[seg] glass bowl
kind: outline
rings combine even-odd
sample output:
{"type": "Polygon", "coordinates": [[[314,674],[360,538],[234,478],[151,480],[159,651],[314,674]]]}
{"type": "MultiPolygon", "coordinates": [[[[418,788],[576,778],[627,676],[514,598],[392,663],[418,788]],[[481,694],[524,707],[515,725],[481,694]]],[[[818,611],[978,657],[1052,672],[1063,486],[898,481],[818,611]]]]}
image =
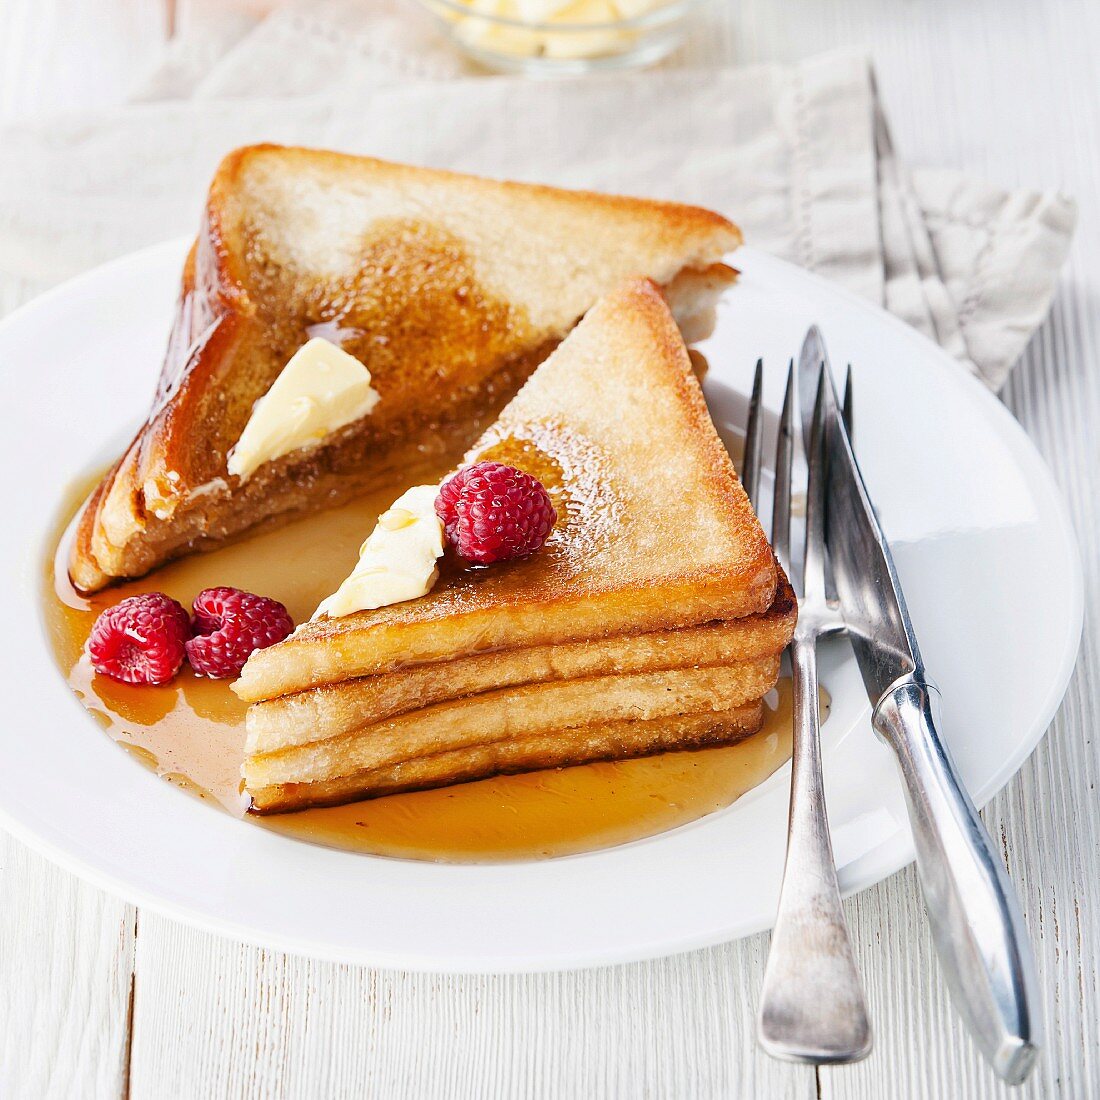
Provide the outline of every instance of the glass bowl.
{"type": "Polygon", "coordinates": [[[523,19],[524,0],[419,0],[439,21],[455,44],[477,63],[494,70],[535,75],[574,75],[593,71],[631,68],[650,64],[666,56],[684,40],[692,16],[706,0],[575,0],[560,7],[555,17],[542,21],[523,19]]]}

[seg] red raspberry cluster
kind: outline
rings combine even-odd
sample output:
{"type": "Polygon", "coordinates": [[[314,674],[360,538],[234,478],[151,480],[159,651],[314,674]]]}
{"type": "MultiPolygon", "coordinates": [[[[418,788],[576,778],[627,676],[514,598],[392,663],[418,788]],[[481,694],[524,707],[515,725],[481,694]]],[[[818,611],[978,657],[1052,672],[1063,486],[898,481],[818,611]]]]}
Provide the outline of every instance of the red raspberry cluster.
{"type": "Polygon", "coordinates": [[[101,613],[93,627],[86,647],[95,672],[123,682],[135,684],[163,684],[173,679],[188,659],[196,673],[217,679],[235,677],[253,651],[282,641],[295,627],[285,607],[277,601],[230,587],[205,589],[193,601],[193,619],[179,602],[158,591],[130,597],[101,613]]]}
{"type": "Polygon", "coordinates": [[[485,460],[460,470],[441,485],[435,507],[448,539],[462,558],[478,564],[486,564],[530,556],[544,545],[556,522],[557,514],[547,491],[538,479],[513,467],[485,460]]]}

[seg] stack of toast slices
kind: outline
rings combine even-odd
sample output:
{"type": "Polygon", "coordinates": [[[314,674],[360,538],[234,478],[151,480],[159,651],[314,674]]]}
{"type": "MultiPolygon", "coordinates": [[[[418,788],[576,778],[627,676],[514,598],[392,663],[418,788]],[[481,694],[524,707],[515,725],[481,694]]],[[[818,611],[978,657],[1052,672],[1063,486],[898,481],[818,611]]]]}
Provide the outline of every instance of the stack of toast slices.
{"type": "Polygon", "coordinates": [[[151,411],[133,441],[91,496],[80,517],[69,564],[74,587],[92,593],[120,579],[140,576],[170,559],[400,481],[413,482],[418,467],[438,469],[463,453],[596,300],[631,275],[647,275],[660,285],[687,339],[709,335],[717,298],[736,276],[721,258],[741,242],[737,228],[720,215],[695,207],[490,180],[309,149],[254,145],[231,153],[218,168],[210,190],[202,227],[186,262],[178,309],[151,411]],[[293,354],[313,336],[330,340],[366,365],[379,398],[376,408],[314,445],[266,463],[245,480],[228,473],[227,458],[253,412],[293,354]]]}
{"type": "Polygon", "coordinates": [[[736,742],[761,728],[764,696],[777,682],[781,654],[793,632],[797,606],[707,411],[683,338],[659,288],[650,280],[633,278],[599,301],[534,374],[465,457],[467,461],[498,460],[537,476],[550,492],[559,518],[545,546],[529,558],[474,570],[447,556],[435,588],[419,599],[338,618],[319,617],[279,644],[252,654],[233,690],[249,703],[244,784],[257,813],[279,812],[523,771],[736,742]]]}

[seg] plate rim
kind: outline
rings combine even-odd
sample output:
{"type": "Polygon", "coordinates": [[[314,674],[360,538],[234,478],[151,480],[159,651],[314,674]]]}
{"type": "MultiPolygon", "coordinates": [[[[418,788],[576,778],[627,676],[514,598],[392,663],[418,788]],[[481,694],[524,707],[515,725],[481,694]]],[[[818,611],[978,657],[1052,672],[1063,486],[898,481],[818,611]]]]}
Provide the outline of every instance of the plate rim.
{"type": "MultiPolygon", "coordinates": [[[[11,813],[7,805],[0,803],[0,824],[16,838],[66,870],[128,902],[216,934],[298,955],[346,963],[442,973],[479,973],[491,974],[562,971],[663,957],[741,938],[763,929],[754,927],[737,931],[704,930],[656,944],[629,946],[618,951],[576,951],[568,957],[518,958],[514,956],[484,957],[474,966],[458,959],[453,966],[437,956],[363,948],[351,951],[342,946],[290,936],[248,925],[156,893],[63,846],[11,813]]],[[[769,267],[786,281],[805,281],[860,313],[871,313],[878,324],[887,321],[898,337],[916,345],[923,355],[932,355],[952,364],[954,379],[973,393],[1028,478],[1056,512],[1065,551],[1070,602],[1065,640],[1056,675],[1049,683],[1036,721],[1018,747],[972,795],[979,806],[985,805],[1019,771],[1045,735],[1064,698],[1076,665],[1084,623],[1084,580],[1079,547],[1065,499],[1042,455],[1007,407],[976,378],[963,372],[943,349],[894,316],[852,292],[784,260],[745,245],[735,256],[766,272],[769,267]]],[[[191,238],[177,238],[142,248],[81,273],[25,303],[0,321],[0,339],[37,311],[48,311],[57,300],[111,275],[114,270],[150,261],[152,257],[183,255],[191,238]]],[[[911,837],[904,844],[879,846],[887,849],[863,869],[859,880],[845,888],[845,897],[871,887],[913,861],[911,837]]],[[[43,532],[35,532],[35,552],[43,532]]]]}

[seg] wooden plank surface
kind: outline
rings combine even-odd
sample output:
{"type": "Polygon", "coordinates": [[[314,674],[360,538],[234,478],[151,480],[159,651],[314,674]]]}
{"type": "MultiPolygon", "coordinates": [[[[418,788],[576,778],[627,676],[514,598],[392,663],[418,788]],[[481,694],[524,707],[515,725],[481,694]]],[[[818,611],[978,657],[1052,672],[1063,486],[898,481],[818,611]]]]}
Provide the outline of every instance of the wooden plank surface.
{"type": "Polygon", "coordinates": [[[129,1060],[130,1003],[134,956],[136,909],[60,870],[6,835],[0,835],[0,967],[0,1096],[37,1098],[112,1097],[124,1094],[129,1060]]]}
{"type": "MultiPolygon", "coordinates": [[[[751,1026],[766,940],[762,937],[669,960],[565,975],[504,978],[449,978],[372,971],[298,959],[238,945],[129,908],[70,878],[6,837],[0,837],[0,1095],[7,1096],[228,1096],[355,1096],[954,1097],[1007,1096],[981,1064],[945,999],[911,870],[847,903],[876,1027],[877,1051],[861,1066],[815,1072],[773,1063],[755,1051],[751,1026]]],[[[965,167],[1000,183],[1060,186],[1082,200],[1080,231],[1058,301],[1008,389],[1007,399],[1050,463],[1066,495],[1085,549],[1088,614],[1085,648],[1062,713],[1033,758],[984,814],[994,836],[1001,840],[1036,940],[1047,1003],[1048,1047],[1035,1081],[1014,1096],[1100,1096],[1100,908],[1096,722],[1100,707],[1095,631],[1100,602],[1098,487],[1100,418],[1100,112],[1094,59],[1100,48],[1100,6],[1087,0],[973,0],[961,5],[917,5],[905,0],[746,0],[719,11],[717,31],[696,49],[698,62],[794,59],[834,46],[865,44],[874,58],[899,152],[912,163],[965,167]]],[[[120,100],[140,77],[163,28],[163,10],[149,0],[6,0],[0,7],[0,116],[120,100]]],[[[0,310],[14,306],[31,288],[0,285],[0,310]]]]}
{"type": "Polygon", "coordinates": [[[751,1096],[807,1100],[817,1093],[812,1070],[773,1063],[755,1052],[746,1002],[762,979],[761,939],[669,960],[566,974],[505,977],[457,977],[374,971],[296,958],[242,946],[143,914],[138,945],[132,1097],[369,1097],[374,1098],[529,1097],[751,1096]]]}
{"type": "MultiPolygon", "coordinates": [[[[0,830],[0,1096],[33,1100],[123,1096],[127,1090],[130,1050],[131,1004],[137,912],[133,907],[65,873],[0,830]]],[[[0,5],[0,121],[62,109],[113,104],[123,99],[154,59],[165,34],[164,12],[157,3],[144,0],[1,0],[0,5]]],[[[11,311],[37,289],[18,281],[0,279],[0,313],[11,311]]]]}

